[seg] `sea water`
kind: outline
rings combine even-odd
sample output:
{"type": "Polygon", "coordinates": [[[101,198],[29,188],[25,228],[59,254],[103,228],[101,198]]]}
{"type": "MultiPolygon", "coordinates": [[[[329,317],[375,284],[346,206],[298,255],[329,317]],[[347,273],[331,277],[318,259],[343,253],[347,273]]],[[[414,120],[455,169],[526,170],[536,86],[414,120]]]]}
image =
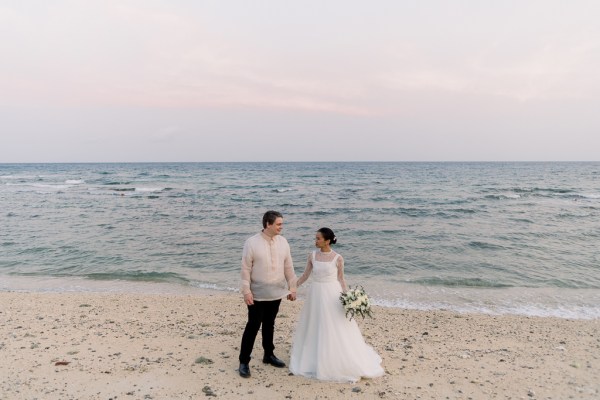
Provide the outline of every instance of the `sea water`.
{"type": "Polygon", "coordinates": [[[347,283],[364,287],[377,304],[394,307],[579,318],[600,318],[600,163],[337,163],[185,163],[77,164],[0,164],[0,290],[153,290],[166,287],[179,289],[208,288],[227,291],[237,291],[243,240],[260,230],[263,212],[273,209],[284,214],[284,235],[290,243],[296,272],[300,276],[313,249],[315,231],[322,226],[334,229],[339,243],[333,248],[344,256],[347,283]]]}

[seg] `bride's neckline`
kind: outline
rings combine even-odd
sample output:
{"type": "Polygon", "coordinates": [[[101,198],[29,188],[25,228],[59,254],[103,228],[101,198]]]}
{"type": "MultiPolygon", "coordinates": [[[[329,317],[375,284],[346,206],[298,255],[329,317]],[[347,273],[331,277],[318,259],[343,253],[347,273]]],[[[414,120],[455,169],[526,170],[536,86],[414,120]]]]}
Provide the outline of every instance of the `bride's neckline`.
{"type": "Polygon", "coordinates": [[[319,253],[327,255],[333,253],[333,250],[331,250],[327,252],[325,252],[320,249],[319,248],[319,253]]]}

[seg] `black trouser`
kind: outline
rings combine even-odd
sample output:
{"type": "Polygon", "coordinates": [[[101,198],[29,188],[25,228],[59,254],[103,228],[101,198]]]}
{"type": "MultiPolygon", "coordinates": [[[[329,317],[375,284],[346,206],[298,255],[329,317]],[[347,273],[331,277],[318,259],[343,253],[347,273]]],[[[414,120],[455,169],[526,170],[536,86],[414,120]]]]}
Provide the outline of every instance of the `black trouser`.
{"type": "Polygon", "coordinates": [[[240,363],[247,364],[250,362],[252,352],[257,334],[262,324],[262,344],[264,351],[264,356],[267,357],[273,355],[274,347],[273,339],[274,335],[274,329],[275,319],[277,315],[281,301],[281,299],[272,301],[254,301],[254,305],[248,306],[248,320],[243,334],[239,358],[240,363]]]}

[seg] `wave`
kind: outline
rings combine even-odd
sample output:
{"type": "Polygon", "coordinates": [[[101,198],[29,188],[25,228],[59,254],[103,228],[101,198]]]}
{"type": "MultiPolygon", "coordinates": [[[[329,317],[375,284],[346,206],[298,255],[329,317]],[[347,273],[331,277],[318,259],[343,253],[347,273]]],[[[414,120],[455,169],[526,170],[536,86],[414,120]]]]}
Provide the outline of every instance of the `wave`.
{"type": "Polygon", "coordinates": [[[148,272],[136,271],[126,272],[90,273],[82,275],[87,278],[94,280],[117,280],[136,281],[159,282],[178,282],[183,283],[188,281],[187,279],[176,273],[168,272],[148,272]]]}
{"type": "Polygon", "coordinates": [[[473,214],[477,213],[477,210],[468,208],[459,208],[457,209],[450,209],[446,211],[462,214],[473,214]]]}
{"type": "Polygon", "coordinates": [[[392,200],[392,197],[390,196],[376,196],[370,199],[374,202],[383,202],[392,200]]]}
{"type": "Polygon", "coordinates": [[[150,193],[160,192],[164,191],[164,188],[156,187],[125,187],[121,188],[112,188],[109,190],[120,192],[131,192],[150,193]]]}
{"type": "Polygon", "coordinates": [[[517,222],[529,223],[529,224],[533,223],[533,221],[529,219],[525,218],[510,218],[510,220],[517,222]]]}
{"type": "Polygon", "coordinates": [[[11,186],[26,187],[30,187],[40,189],[61,190],[67,189],[71,187],[71,185],[59,184],[53,184],[31,183],[10,183],[8,182],[4,185],[11,186]]]}
{"type": "Polygon", "coordinates": [[[192,282],[191,281],[190,286],[202,289],[207,289],[219,291],[234,292],[239,292],[239,288],[219,285],[219,284],[212,283],[198,282],[192,282]]]}
{"type": "Polygon", "coordinates": [[[513,200],[520,199],[522,195],[517,194],[513,194],[507,193],[509,194],[499,194],[487,195],[484,197],[485,199],[496,200],[513,200]]]}
{"type": "Polygon", "coordinates": [[[422,284],[420,285],[433,286],[458,287],[485,288],[508,288],[513,286],[511,285],[501,283],[497,281],[487,280],[479,278],[469,278],[455,277],[457,278],[450,277],[446,278],[434,277],[429,277],[423,278],[412,280],[406,283],[422,284]]]}
{"type": "Polygon", "coordinates": [[[408,208],[400,207],[402,208],[397,208],[392,210],[394,214],[399,215],[403,215],[411,217],[425,217],[430,215],[431,213],[430,211],[426,209],[412,208],[408,208]]]}
{"type": "Polygon", "coordinates": [[[588,194],[580,193],[576,195],[580,198],[587,199],[591,199],[595,200],[596,199],[600,199],[600,194],[588,194]]]}
{"type": "Polygon", "coordinates": [[[468,245],[473,248],[479,249],[492,250],[501,250],[505,249],[503,246],[497,245],[491,243],[479,241],[470,241],[468,245]]]}
{"type": "Polygon", "coordinates": [[[359,192],[364,191],[364,189],[360,188],[345,188],[340,192],[354,194],[359,192]]]}
{"type": "MultiPolygon", "coordinates": [[[[302,204],[288,203],[283,203],[279,205],[279,206],[284,209],[289,208],[299,208],[307,206],[308,205],[306,204],[302,204]]],[[[311,204],[307,204],[310,205],[313,205],[311,204]]]]}
{"type": "Polygon", "coordinates": [[[562,194],[572,193],[574,192],[572,189],[550,188],[534,188],[533,191],[536,192],[544,192],[562,194]]]}
{"type": "Polygon", "coordinates": [[[513,187],[515,188],[506,189],[506,191],[510,191],[518,193],[537,193],[542,192],[561,194],[571,193],[574,192],[573,189],[561,188],[547,188],[535,187],[529,188],[517,187],[513,187]]]}
{"type": "Polygon", "coordinates": [[[333,214],[336,213],[333,211],[311,211],[313,212],[308,212],[306,213],[307,215],[322,216],[333,214]]]}
{"type": "Polygon", "coordinates": [[[103,185],[111,186],[114,185],[128,185],[132,183],[129,181],[111,181],[103,183],[103,185]]]}
{"type": "Polygon", "coordinates": [[[446,310],[464,314],[509,315],[520,315],[532,317],[575,319],[580,319],[589,320],[600,319],[600,308],[594,305],[563,304],[559,305],[538,303],[536,304],[515,302],[502,304],[483,304],[478,302],[468,303],[452,303],[444,301],[421,301],[409,299],[385,299],[374,297],[372,299],[373,304],[384,307],[408,309],[424,311],[441,310],[446,310]]]}
{"type": "Polygon", "coordinates": [[[22,181],[29,180],[40,180],[38,179],[42,177],[41,176],[29,175],[2,175],[1,177],[0,175],[0,179],[13,180],[24,180],[22,181]]]}
{"type": "Polygon", "coordinates": [[[137,188],[137,187],[133,189],[137,192],[159,192],[164,190],[164,188],[150,187],[143,187],[137,188]]]}
{"type": "Polygon", "coordinates": [[[193,198],[198,196],[198,194],[196,193],[177,192],[176,192],[170,194],[166,197],[173,198],[193,198]]]}
{"type": "Polygon", "coordinates": [[[236,197],[232,197],[230,200],[234,202],[256,202],[259,200],[255,199],[248,198],[236,197]]]}
{"type": "Polygon", "coordinates": [[[272,192],[280,193],[291,192],[289,191],[294,191],[297,189],[289,188],[276,188],[278,189],[273,189],[272,192]]]}
{"type": "MultiPolygon", "coordinates": [[[[43,247],[39,246],[37,247],[33,247],[25,249],[19,251],[19,254],[24,254],[28,255],[30,254],[34,254],[39,255],[37,254],[52,252],[53,250],[52,248],[48,247],[43,247]]],[[[38,216],[34,215],[31,217],[34,218],[38,216]]]]}
{"type": "Polygon", "coordinates": [[[83,180],[66,180],[65,183],[70,185],[74,185],[83,184],[86,182],[83,180]]]}
{"type": "Polygon", "coordinates": [[[497,200],[518,199],[524,197],[563,198],[572,198],[591,199],[593,200],[600,199],[600,194],[596,193],[584,193],[578,192],[572,189],[533,188],[514,188],[498,191],[498,189],[488,189],[481,191],[485,193],[491,193],[484,196],[485,199],[497,200]]]}

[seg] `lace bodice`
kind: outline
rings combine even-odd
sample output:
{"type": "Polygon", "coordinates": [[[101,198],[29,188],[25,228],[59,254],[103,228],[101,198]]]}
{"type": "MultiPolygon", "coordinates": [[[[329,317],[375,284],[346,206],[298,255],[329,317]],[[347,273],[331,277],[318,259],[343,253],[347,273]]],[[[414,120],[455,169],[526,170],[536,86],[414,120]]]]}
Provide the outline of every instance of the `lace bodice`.
{"type": "Polygon", "coordinates": [[[312,252],[309,256],[306,268],[302,276],[298,279],[297,284],[299,286],[306,281],[312,273],[315,282],[328,282],[338,280],[345,292],[346,288],[346,284],[344,278],[343,268],[344,268],[343,258],[337,253],[333,251],[327,252],[322,252],[319,250],[312,252]]]}
{"type": "Polygon", "coordinates": [[[311,253],[314,257],[315,262],[316,261],[323,262],[332,262],[339,254],[332,250],[328,252],[323,252],[319,250],[316,250],[311,253]]]}
{"type": "Polygon", "coordinates": [[[312,253],[313,257],[312,264],[313,262],[313,279],[317,282],[322,282],[333,281],[337,280],[337,273],[338,269],[336,263],[339,255],[331,251],[335,254],[329,254],[316,251],[312,253]],[[329,261],[320,261],[316,258],[323,258],[329,261]]]}

